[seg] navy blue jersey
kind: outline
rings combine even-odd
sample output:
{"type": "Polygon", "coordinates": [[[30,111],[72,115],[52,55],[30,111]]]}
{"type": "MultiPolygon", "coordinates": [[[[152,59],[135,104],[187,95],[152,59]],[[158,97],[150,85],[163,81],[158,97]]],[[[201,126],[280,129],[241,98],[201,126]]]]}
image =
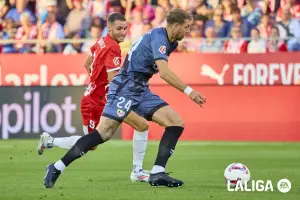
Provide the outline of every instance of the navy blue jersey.
{"type": "Polygon", "coordinates": [[[148,81],[154,74],[158,73],[158,69],[155,63],[156,60],[162,59],[168,61],[168,57],[176,48],[178,44],[177,42],[170,43],[165,28],[154,28],[147,33],[138,40],[135,43],[131,48],[127,55],[120,73],[114,78],[118,82],[124,82],[125,78],[130,80],[130,82],[133,81],[140,86],[148,86],[148,81]]]}

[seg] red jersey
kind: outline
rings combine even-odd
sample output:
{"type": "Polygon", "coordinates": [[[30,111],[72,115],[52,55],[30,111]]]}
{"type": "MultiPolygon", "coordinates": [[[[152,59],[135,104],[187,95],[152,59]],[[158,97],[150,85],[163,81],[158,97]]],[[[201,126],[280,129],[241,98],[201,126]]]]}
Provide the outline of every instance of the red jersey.
{"type": "Polygon", "coordinates": [[[109,35],[100,39],[90,48],[93,61],[90,67],[90,82],[86,89],[84,95],[89,97],[91,103],[95,105],[105,105],[106,101],[106,91],[105,87],[109,82],[107,78],[107,72],[118,70],[120,69],[121,59],[121,50],[119,44],[109,35]]]}

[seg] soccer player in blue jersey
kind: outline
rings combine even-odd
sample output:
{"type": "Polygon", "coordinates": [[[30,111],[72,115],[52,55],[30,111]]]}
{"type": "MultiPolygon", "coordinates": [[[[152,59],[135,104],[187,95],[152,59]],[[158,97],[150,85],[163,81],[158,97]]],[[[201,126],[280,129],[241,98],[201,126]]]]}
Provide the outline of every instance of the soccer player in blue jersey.
{"type": "Polygon", "coordinates": [[[47,166],[47,170],[45,178],[45,187],[52,188],[62,171],[75,160],[87,153],[90,149],[107,141],[114,133],[130,112],[134,112],[143,117],[156,123],[165,128],[163,135],[160,142],[157,156],[149,178],[149,183],[153,186],[157,186],[178,187],[183,185],[183,181],[172,178],[165,171],[165,167],[169,158],[174,151],[178,140],[184,129],[184,122],[177,112],[171,108],[168,104],[158,96],[152,93],[149,88],[149,80],[154,74],[159,73],[160,77],[178,90],[188,95],[190,99],[202,107],[206,100],[201,94],[185,84],[168,67],[168,56],[177,48],[177,41],[183,39],[185,35],[189,33],[192,20],[192,16],[184,10],[178,9],[172,9],[167,14],[166,18],[167,24],[166,28],[156,28],[151,30],[137,41],[130,50],[119,74],[115,76],[109,88],[108,99],[101,118],[100,123],[93,132],[80,138],[61,160],[47,166]]]}

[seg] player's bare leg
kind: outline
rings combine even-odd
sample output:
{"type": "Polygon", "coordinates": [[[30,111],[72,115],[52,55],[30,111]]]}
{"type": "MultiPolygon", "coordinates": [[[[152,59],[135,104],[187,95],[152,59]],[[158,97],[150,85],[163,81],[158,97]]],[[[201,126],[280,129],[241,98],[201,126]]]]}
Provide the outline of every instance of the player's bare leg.
{"type": "Polygon", "coordinates": [[[148,122],[143,118],[142,118],[132,111],[124,120],[124,122],[128,124],[132,127],[135,128],[133,136],[133,168],[131,173],[130,176],[131,181],[136,182],[148,182],[149,176],[149,171],[144,170],[143,167],[143,162],[146,151],[148,139],[148,122]]]}
{"type": "MultiPolygon", "coordinates": [[[[68,137],[52,137],[49,133],[45,132],[43,132],[40,137],[40,140],[37,147],[37,151],[39,155],[42,155],[44,151],[44,150],[54,148],[52,147],[57,147],[69,150],[70,149],[75,145],[75,143],[83,136],[76,135],[68,137]]],[[[87,126],[83,126],[83,129],[84,135],[88,134],[88,128],[87,126]]]]}
{"type": "MultiPolygon", "coordinates": [[[[143,118],[132,112],[125,118],[124,122],[135,128],[133,138],[133,168],[130,177],[131,181],[138,182],[148,182],[149,176],[149,171],[143,169],[143,162],[147,146],[148,136],[148,122],[143,118]]],[[[44,150],[49,149],[55,147],[63,148],[68,150],[72,148],[75,144],[82,136],[58,137],[59,138],[52,137],[47,133],[45,132],[41,135],[37,150],[39,155],[43,154],[44,150]]],[[[83,131],[85,135],[88,134],[88,127],[83,125],[83,131]]],[[[91,150],[97,149],[94,146],[91,150]]]]}
{"type": "Polygon", "coordinates": [[[44,179],[44,185],[48,188],[52,188],[57,180],[62,171],[75,160],[81,157],[94,147],[105,142],[110,139],[110,138],[116,131],[121,123],[121,122],[111,119],[102,116],[98,125],[96,129],[89,134],[84,136],[79,139],[76,143],[65,155],[62,159],[53,164],[48,165],[46,168],[46,175],[44,179]]]}
{"type": "MultiPolygon", "coordinates": [[[[44,179],[44,185],[48,188],[52,188],[62,171],[75,160],[81,157],[94,147],[108,141],[118,128],[120,126],[121,122],[102,116],[98,125],[95,130],[91,132],[91,133],[80,138],[76,143],[65,155],[62,159],[53,164],[48,165],[46,168],[46,175],[44,179]]],[[[137,123],[132,123],[135,129],[137,127],[137,123]]],[[[147,123],[143,128],[148,129],[148,125],[147,123]]]]}
{"type": "Polygon", "coordinates": [[[169,158],[173,153],[175,149],[178,140],[182,133],[184,129],[184,123],[182,119],[177,112],[173,110],[170,106],[166,106],[161,108],[154,113],[152,117],[152,121],[158,124],[163,127],[165,127],[165,131],[160,141],[158,153],[153,167],[149,179],[149,183],[153,186],[157,186],[162,185],[170,187],[178,187],[183,185],[183,181],[175,179],[169,176],[165,172],[165,167],[167,163],[169,158]]]}

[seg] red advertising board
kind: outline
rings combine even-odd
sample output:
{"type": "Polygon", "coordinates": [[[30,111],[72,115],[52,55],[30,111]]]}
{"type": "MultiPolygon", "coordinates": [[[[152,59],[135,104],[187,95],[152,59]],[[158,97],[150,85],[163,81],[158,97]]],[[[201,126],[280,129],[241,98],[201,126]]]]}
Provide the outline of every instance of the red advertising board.
{"type": "MultiPolygon", "coordinates": [[[[254,87],[236,86],[226,86],[222,87],[210,86],[195,86],[194,88],[207,97],[207,102],[203,109],[194,103],[185,95],[168,86],[153,86],[152,91],[159,95],[165,100],[180,114],[184,121],[185,126],[185,130],[181,138],[183,140],[193,140],[208,141],[213,140],[236,141],[300,141],[300,86],[275,86],[271,87],[259,86],[254,87]]],[[[151,122],[149,139],[155,140],[160,139],[164,131],[164,129],[151,122]]],[[[123,139],[127,140],[132,138],[133,130],[127,125],[123,127],[123,139]]]]}
{"type": "MultiPolygon", "coordinates": [[[[181,77],[182,80],[188,84],[213,85],[293,85],[300,84],[300,53],[283,53],[261,54],[196,54],[174,53],[169,57],[169,65],[172,70],[181,77]]],[[[88,76],[83,66],[85,55],[72,55],[68,56],[62,55],[50,55],[0,55],[0,85],[82,85],[88,82],[88,76]]],[[[166,84],[157,74],[151,81],[152,84],[166,84]]]]}
{"type": "Polygon", "coordinates": [[[0,55],[0,85],[5,86],[47,86],[45,85],[52,86],[62,85],[65,86],[77,86],[86,84],[88,81],[88,75],[85,70],[83,66],[85,55],[74,55],[70,56],[60,55],[33,55],[29,54],[19,55],[0,55]]]}
{"type": "MultiPolygon", "coordinates": [[[[207,105],[202,110],[187,97],[169,86],[156,75],[151,81],[151,89],[163,98],[181,115],[185,122],[185,131],[181,139],[188,140],[217,140],[288,141],[300,141],[300,53],[249,54],[187,54],[173,53],[169,59],[169,67],[185,82],[205,95],[208,99],[207,105]]],[[[0,55],[0,86],[14,85],[21,86],[42,86],[49,85],[53,86],[60,85],[66,86],[75,85],[85,85],[88,81],[88,76],[83,66],[85,55],[66,56],[62,55],[0,55]]],[[[163,129],[151,123],[149,139],[160,139],[163,129]]],[[[123,139],[132,139],[132,129],[124,125],[123,130],[123,139]]]]}

